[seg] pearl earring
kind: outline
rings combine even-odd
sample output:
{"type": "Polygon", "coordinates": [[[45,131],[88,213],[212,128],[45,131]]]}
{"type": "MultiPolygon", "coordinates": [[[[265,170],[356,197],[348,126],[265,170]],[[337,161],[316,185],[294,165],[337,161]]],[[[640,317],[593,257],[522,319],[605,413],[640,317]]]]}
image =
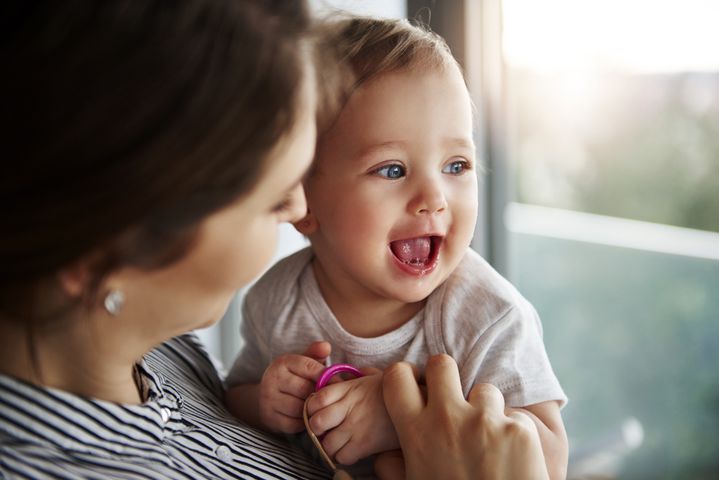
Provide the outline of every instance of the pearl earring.
{"type": "Polygon", "coordinates": [[[122,291],[113,289],[105,296],[104,301],[104,308],[109,314],[113,316],[117,316],[122,308],[125,301],[125,297],[122,291]]]}

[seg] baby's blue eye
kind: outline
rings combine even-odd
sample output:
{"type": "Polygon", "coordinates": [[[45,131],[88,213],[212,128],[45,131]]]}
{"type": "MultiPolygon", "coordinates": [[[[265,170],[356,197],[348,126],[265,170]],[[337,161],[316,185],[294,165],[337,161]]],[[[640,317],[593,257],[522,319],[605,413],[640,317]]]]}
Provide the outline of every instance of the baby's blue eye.
{"type": "Polygon", "coordinates": [[[443,168],[442,173],[448,173],[454,175],[458,175],[464,172],[468,167],[468,163],[465,161],[455,161],[443,168]]]}
{"type": "Polygon", "coordinates": [[[379,168],[374,172],[381,176],[385,177],[389,179],[397,179],[402,177],[406,175],[405,169],[403,166],[396,164],[391,164],[379,168]]]}

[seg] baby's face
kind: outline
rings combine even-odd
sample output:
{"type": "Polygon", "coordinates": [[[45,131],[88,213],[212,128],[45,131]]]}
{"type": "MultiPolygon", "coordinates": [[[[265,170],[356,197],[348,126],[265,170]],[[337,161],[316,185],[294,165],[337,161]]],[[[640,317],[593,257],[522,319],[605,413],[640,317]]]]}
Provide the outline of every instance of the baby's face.
{"type": "Polygon", "coordinates": [[[345,289],[344,298],[387,298],[409,303],[423,300],[450,275],[460,261],[472,238],[477,214],[477,184],[475,151],[472,136],[472,115],[469,97],[458,68],[452,66],[432,71],[400,71],[382,75],[359,88],[352,96],[335,124],[319,145],[316,170],[308,180],[306,190],[308,205],[318,224],[317,230],[310,235],[322,272],[333,285],[345,289]]]}

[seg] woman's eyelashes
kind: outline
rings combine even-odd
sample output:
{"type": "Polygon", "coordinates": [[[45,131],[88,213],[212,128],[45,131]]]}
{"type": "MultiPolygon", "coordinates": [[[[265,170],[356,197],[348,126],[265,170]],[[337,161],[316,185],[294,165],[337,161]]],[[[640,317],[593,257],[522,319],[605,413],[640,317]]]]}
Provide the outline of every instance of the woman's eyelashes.
{"type": "Polygon", "coordinates": [[[292,198],[289,194],[287,197],[277,204],[272,208],[272,212],[276,214],[281,214],[289,210],[292,206],[292,198]]]}

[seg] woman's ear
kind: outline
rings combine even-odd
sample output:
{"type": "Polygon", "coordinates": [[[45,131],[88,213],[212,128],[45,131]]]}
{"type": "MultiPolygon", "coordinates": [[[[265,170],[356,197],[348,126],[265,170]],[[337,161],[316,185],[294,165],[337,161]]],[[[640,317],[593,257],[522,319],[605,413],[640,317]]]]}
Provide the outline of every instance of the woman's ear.
{"type": "Polygon", "coordinates": [[[306,236],[310,235],[316,231],[319,225],[315,216],[308,210],[306,216],[301,219],[293,224],[293,225],[298,232],[306,236]]]}

